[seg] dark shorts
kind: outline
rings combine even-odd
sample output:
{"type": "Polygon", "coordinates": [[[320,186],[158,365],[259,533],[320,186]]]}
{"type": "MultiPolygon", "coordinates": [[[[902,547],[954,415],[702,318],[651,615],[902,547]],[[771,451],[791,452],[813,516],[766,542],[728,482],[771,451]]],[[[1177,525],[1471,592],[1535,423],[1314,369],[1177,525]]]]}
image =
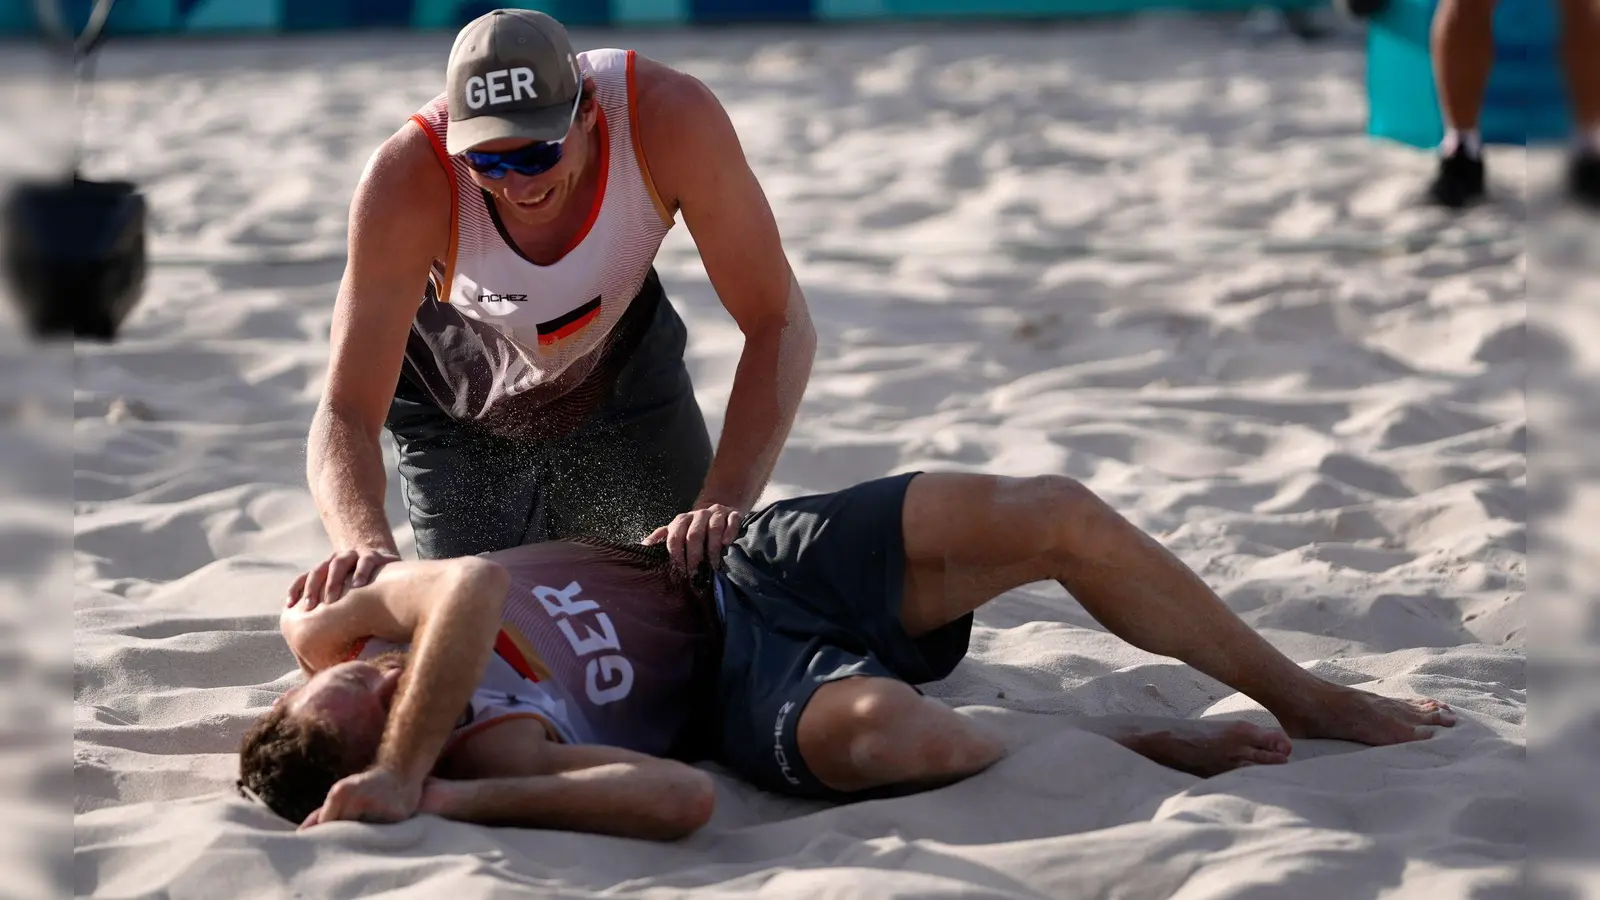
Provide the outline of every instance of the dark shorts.
{"type": "Polygon", "coordinates": [[[690,507],[702,486],[712,458],[712,445],[683,357],[687,336],[686,326],[663,294],[641,338],[597,408],[570,432],[553,441],[504,437],[458,422],[434,404],[419,387],[402,377],[386,423],[398,449],[404,500],[421,559],[452,558],[563,538],[591,536],[632,543],[690,507]]]}
{"type": "Polygon", "coordinates": [[[903,499],[914,472],[866,482],[837,492],[800,497],[771,504],[752,516],[724,557],[723,582],[727,633],[718,685],[720,762],[756,785],[779,793],[830,800],[859,799],[824,786],[807,768],[797,745],[798,720],[814,692],[823,684],[852,676],[888,677],[915,685],[946,678],[967,653],[973,618],[971,613],[929,634],[913,640],[899,622],[905,567],[902,522],[903,499]]]}

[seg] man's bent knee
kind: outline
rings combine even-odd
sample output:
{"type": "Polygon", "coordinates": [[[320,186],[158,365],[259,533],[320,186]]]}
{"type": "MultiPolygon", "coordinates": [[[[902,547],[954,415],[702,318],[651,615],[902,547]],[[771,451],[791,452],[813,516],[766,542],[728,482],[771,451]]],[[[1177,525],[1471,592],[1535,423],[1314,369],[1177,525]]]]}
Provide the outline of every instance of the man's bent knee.
{"type": "Polygon", "coordinates": [[[816,777],[834,790],[854,791],[887,785],[940,779],[977,770],[994,761],[991,748],[978,746],[965,726],[951,710],[921,696],[906,683],[881,678],[851,679],[822,686],[799,721],[799,746],[808,766],[816,777]]]}
{"type": "Polygon", "coordinates": [[[1019,522],[1019,537],[1036,543],[1038,552],[1049,556],[1072,551],[1093,534],[1109,507],[1085,485],[1075,479],[1062,475],[1049,474],[1020,479],[1010,490],[1022,506],[1024,521],[1019,522]]]}
{"type": "Polygon", "coordinates": [[[858,771],[878,773],[903,769],[915,761],[919,735],[917,719],[921,713],[921,697],[907,686],[897,682],[875,681],[860,685],[853,699],[838,716],[838,727],[846,733],[841,745],[852,768],[858,771]]]}

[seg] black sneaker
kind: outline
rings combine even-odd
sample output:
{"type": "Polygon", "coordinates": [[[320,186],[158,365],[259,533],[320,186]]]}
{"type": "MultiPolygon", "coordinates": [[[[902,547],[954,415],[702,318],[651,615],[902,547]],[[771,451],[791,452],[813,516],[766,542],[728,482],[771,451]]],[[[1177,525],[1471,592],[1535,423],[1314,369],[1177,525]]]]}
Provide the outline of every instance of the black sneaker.
{"type": "Polygon", "coordinates": [[[1434,203],[1454,209],[1459,209],[1485,197],[1485,166],[1481,156],[1472,156],[1463,148],[1457,148],[1452,154],[1440,157],[1437,174],[1427,190],[1428,198],[1434,203]]]}
{"type": "Polygon", "coordinates": [[[1572,154],[1568,170],[1568,191],[1572,199],[1581,205],[1596,211],[1600,211],[1600,154],[1592,151],[1585,151],[1572,154]]]}

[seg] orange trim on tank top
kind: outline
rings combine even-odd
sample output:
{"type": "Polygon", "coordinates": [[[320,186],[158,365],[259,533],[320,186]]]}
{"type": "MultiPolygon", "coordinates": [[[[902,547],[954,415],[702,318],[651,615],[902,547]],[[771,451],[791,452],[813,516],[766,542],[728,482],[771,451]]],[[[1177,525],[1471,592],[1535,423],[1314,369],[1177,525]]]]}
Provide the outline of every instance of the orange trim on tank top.
{"type": "Polygon", "coordinates": [[[428,138],[438,159],[444,168],[450,183],[450,215],[448,244],[442,281],[436,290],[436,302],[449,303],[450,294],[456,257],[458,238],[459,188],[453,162],[440,139],[426,120],[420,113],[414,113],[409,118],[417,123],[428,138]]]}
{"type": "Polygon", "coordinates": [[[674,223],[673,215],[661,198],[650,171],[644,150],[637,111],[637,96],[635,72],[635,63],[636,51],[629,49],[626,56],[626,83],[629,124],[633,148],[638,168],[647,191],[664,225],[671,227],[674,223]]]}

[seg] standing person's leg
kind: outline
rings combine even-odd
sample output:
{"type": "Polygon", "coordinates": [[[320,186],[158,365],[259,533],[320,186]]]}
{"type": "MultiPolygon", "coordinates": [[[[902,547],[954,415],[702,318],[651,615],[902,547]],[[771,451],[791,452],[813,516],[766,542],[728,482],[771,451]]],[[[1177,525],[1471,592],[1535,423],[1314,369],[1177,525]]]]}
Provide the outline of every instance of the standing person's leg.
{"type": "Polygon", "coordinates": [[[1575,200],[1600,210],[1600,0],[1562,0],[1562,47],[1575,131],[1576,146],[1569,171],[1569,189],[1575,200]]]}
{"type": "Polygon", "coordinates": [[[530,524],[539,522],[539,476],[542,466],[537,448],[466,429],[420,395],[402,389],[392,402],[386,426],[395,441],[399,456],[398,470],[419,559],[446,559],[513,547],[539,537],[530,524]]]}
{"type": "Polygon", "coordinates": [[[1432,201],[1453,208],[1461,207],[1485,195],[1485,177],[1479,121],[1494,58],[1493,17],[1496,0],[1439,0],[1432,19],[1431,50],[1436,89],[1447,133],[1441,145],[1438,173],[1428,189],[1432,201]]]}
{"type": "MultiPolygon", "coordinates": [[[[897,607],[904,634],[938,656],[952,629],[969,628],[972,611],[1010,588],[1055,579],[1113,633],[1143,650],[1176,658],[1258,700],[1293,736],[1335,738],[1381,746],[1431,737],[1427,726],[1454,724],[1453,713],[1435,700],[1395,700],[1326,682],[1305,671],[1248,627],[1182,562],[1075,481],[1055,475],[1024,479],[953,473],[917,475],[907,487],[903,504],[904,590],[897,607]]],[[[845,789],[971,773],[999,758],[1000,747],[947,708],[919,696],[906,685],[881,678],[837,680],[820,686],[800,714],[798,744],[808,768],[827,785],[845,789]]],[[[1283,761],[1288,742],[1269,730],[1241,726],[1181,735],[1181,726],[1156,737],[1138,725],[1106,723],[1103,732],[1161,762],[1193,771],[1210,771],[1229,763],[1283,761]]]]}
{"type": "Polygon", "coordinates": [[[660,297],[650,326],[618,376],[605,404],[588,422],[553,448],[542,488],[551,537],[594,536],[636,542],[690,507],[703,485],[714,452],[684,359],[688,331],[664,295],[660,297]]]}

